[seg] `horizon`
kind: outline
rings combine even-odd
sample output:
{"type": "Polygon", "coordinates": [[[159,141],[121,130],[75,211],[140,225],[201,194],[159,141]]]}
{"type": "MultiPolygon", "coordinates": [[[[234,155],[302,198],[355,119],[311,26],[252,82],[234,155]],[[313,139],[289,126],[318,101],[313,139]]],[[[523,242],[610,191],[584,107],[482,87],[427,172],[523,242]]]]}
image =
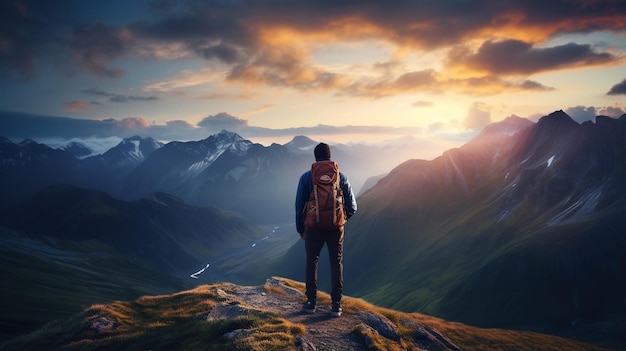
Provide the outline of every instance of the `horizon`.
{"type": "MultiPolygon", "coordinates": [[[[473,130],[461,135],[453,135],[448,137],[448,143],[439,143],[435,141],[409,136],[398,137],[391,134],[379,134],[377,140],[359,141],[338,141],[326,135],[310,135],[304,134],[282,135],[263,137],[245,137],[238,132],[227,129],[207,134],[200,134],[205,131],[193,134],[194,138],[181,140],[173,139],[165,140],[146,133],[151,130],[144,130],[134,134],[128,129],[117,135],[62,138],[64,137],[34,137],[22,136],[18,138],[6,137],[12,142],[17,144],[29,139],[55,149],[61,148],[73,142],[82,144],[91,150],[92,154],[85,156],[86,157],[104,154],[104,153],[120,144],[123,140],[134,137],[151,138],[164,144],[171,142],[189,142],[203,140],[224,131],[234,133],[245,139],[257,144],[267,147],[273,144],[285,145],[300,137],[306,137],[315,142],[325,142],[332,146],[342,146],[352,147],[360,145],[383,147],[392,145],[409,147],[410,151],[417,152],[413,154],[411,158],[431,160],[441,156],[445,151],[459,147],[470,141],[482,132],[484,127],[515,118],[526,120],[534,124],[538,122],[524,117],[513,115],[501,121],[491,122],[478,130],[473,130]],[[420,145],[421,149],[410,147],[420,145]]],[[[614,117],[599,115],[592,119],[582,122],[577,121],[568,115],[575,123],[580,124],[585,122],[596,123],[596,118],[602,116],[617,119],[626,115],[614,117]]],[[[3,118],[7,117],[0,110],[0,126],[3,118]]],[[[37,116],[37,118],[54,119],[59,117],[37,116]]],[[[562,109],[551,113],[564,112],[562,109]]],[[[540,117],[546,117],[551,114],[547,114],[540,117]]],[[[12,126],[14,131],[16,126],[12,126]]]]}
{"type": "Polygon", "coordinates": [[[263,145],[303,134],[328,143],[373,142],[411,137],[444,151],[464,143],[488,124],[516,115],[532,121],[560,109],[580,123],[602,114],[616,118],[625,113],[626,73],[626,3],[618,0],[578,1],[550,4],[543,2],[514,1],[505,3],[389,2],[350,1],[341,4],[300,1],[286,4],[278,1],[172,2],[151,1],[92,3],[69,0],[52,3],[23,0],[3,4],[0,16],[5,24],[0,42],[0,130],[15,130],[25,135],[36,129],[39,138],[74,138],[149,135],[159,140],[192,140],[227,129],[263,145]]]}

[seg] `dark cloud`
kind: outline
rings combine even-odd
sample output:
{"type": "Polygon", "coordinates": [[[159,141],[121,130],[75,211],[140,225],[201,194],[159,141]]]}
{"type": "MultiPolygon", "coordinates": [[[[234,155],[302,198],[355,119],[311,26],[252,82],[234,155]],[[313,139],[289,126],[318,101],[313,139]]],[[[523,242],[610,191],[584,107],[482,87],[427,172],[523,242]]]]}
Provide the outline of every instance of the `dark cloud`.
{"type": "Polygon", "coordinates": [[[492,74],[502,74],[506,75],[515,74],[527,75],[539,72],[550,70],[611,63],[616,62],[618,58],[609,53],[595,53],[590,45],[581,45],[573,43],[546,48],[535,48],[529,43],[518,40],[505,40],[500,42],[487,41],[474,53],[465,47],[458,47],[450,51],[447,58],[447,65],[492,74]]]}
{"type": "Polygon", "coordinates": [[[1,135],[14,140],[21,140],[27,138],[44,138],[57,137],[69,139],[75,137],[87,137],[91,136],[100,137],[106,137],[114,135],[115,124],[108,121],[102,121],[77,119],[62,117],[37,115],[4,111],[0,111],[0,130],[1,135]]]}
{"type": "Polygon", "coordinates": [[[471,77],[462,79],[446,78],[431,69],[415,72],[409,72],[396,79],[387,76],[383,76],[376,79],[362,80],[340,89],[339,95],[367,97],[376,99],[402,93],[425,92],[441,93],[447,91],[455,91],[475,96],[485,96],[517,91],[549,91],[555,88],[545,86],[540,83],[531,80],[513,81],[504,79],[493,75],[482,77],[471,77]]]}
{"type": "Polygon", "coordinates": [[[119,77],[123,72],[122,68],[105,67],[109,62],[125,52],[129,45],[122,45],[124,35],[122,30],[111,29],[102,23],[85,23],[84,3],[73,0],[45,1],[33,0],[15,0],[11,1],[0,1],[0,73],[9,74],[17,73],[26,78],[32,78],[37,73],[38,65],[50,65],[62,67],[68,72],[77,68],[84,69],[101,76],[119,77]]]}
{"type": "Polygon", "coordinates": [[[626,95],[626,79],[623,80],[623,81],[615,85],[611,88],[607,94],[608,95],[626,95]]]}
{"type": "Polygon", "coordinates": [[[131,45],[130,34],[121,29],[110,28],[105,24],[101,22],[97,22],[91,25],[83,26],[79,27],[74,30],[68,43],[77,65],[98,76],[114,77],[118,77],[124,74],[123,69],[114,67],[113,68],[107,67],[108,63],[114,59],[123,55],[131,45]]]}
{"type": "Polygon", "coordinates": [[[141,101],[150,101],[159,100],[159,98],[155,96],[145,96],[125,95],[114,93],[107,92],[95,89],[88,89],[83,91],[83,93],[90,95],[107,97],[110,102],[121,103],[141,101]]]}
{"type": "Polygon", "coordinates": [[[0,1],[0,73],[6,75],[17,73],[23,77],[30,78],[35,74],[35,65],[38,59],[54,57],[59,49],[59,33],[67,28],[59,13],[59,9],[65,7],[69,1],[62,0],[58,2],[40,1],[33,4],[29,1],[0,1]]]}

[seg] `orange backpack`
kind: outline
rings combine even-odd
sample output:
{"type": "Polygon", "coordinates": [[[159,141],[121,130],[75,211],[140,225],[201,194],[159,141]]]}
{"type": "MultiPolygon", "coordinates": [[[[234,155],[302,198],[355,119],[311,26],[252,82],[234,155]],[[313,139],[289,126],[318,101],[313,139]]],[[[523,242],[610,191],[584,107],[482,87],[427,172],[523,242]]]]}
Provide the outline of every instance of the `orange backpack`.
{"type": "Polygon", "coordinates": [[[328,230],[337,229],[343,226],[346,221],[343,194],[340,184],[339,165],[333,161],[320,161],[312,164],[311,171],[311,177],[313,188],[308,201],[304,209],[305,219],[304,223],[306,227],[328,230]]]}

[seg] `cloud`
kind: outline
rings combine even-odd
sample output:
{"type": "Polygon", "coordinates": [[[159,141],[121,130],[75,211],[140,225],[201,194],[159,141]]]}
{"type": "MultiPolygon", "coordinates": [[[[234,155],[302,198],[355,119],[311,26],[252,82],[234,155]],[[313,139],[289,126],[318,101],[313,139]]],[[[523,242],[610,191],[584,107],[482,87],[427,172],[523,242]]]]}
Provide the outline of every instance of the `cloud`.
{"type": "Polygon", "coordinates": [[[564,109],[565,113],[569,115],[572,119],[580,123],[590,120],[595,120],[596,115],[596,108],[591,106],[587,107],[583,106],[574,106],[576,107],[571,107],[564,109]]]}
{"type": "Polygon", "coordinates": [[[276,104],[266,104],[247,112],[246,115],[249,115],[259,113],[272,109],[275,105],[276,104]]]}
{"type": "Polygon", "coordinates": [[[150,127],[150,123],[146,119],[139,117],[127,117],[120,120],[109,119],[109,121],[115,124],[117,128],[124,130],[142,129],[146,129],[150,127]]]}
{"type": "Polygon", "coordinates": [[[486,104],[479,102],[474,102],[471,106],[465,119],[463,120],[462,125],[465,129],[470,130],[479,130],[490,123],[491,123],[491,113],[489,108],[486,104]]]}
{"type": "Polygon", "coordinates": [[[377,99],[397,94],[401,94],[425,92],[438,93],[454,91],[474,96],[484,96],[519,91],[549,91],[555,88],[545,86],[539,82],[528,80],[508,80],[495,76],[456,78],[450,78],[430,69],[406,73],[396,78],[385,75],[377,78],[358,81],[339,90],[338,95],[365,97],[377,99]]]}
{"type": "Polygon", "coordinates": [[[621,116],[626,112],[622,107],[618,106],[595,107],[591,106],[575,106],[564,109],[565,112],[576,121],[580,123],[591,120],[591,121],[595,121],[596,116],[602,115],[603,116],[607,116],[615,118],[619,118],[621,116]]]}
{"type": "Polygon", "coordinates": [[[224,112],[222,112],[212,116],[208,116],[198,123],[198,126],[205,129],[210,132],[218,132],[224,129],[235,132],[239,131],[248,126],[248,122],[246,120],[240,119],[229,114],[224,112]]]}
{"type": "Polygon", "coordinates": [[[417,107],[429,107],[434,106],[434,103],[430,101],[417,101],[411,104],[413,105],[410,106],[417,107]]]}
{"type": "Polygon", "coordinates": [[[613,86],[607,93],[607,95],[626,95],[626,79],[625,79],[621,82],[613,86]]]}
{"type": "Polygon", "coordinates": [[[205,118],[196,127],[185,121],[179,120],[170,121],[163,125],[156,125],[141,117],[128,117],[121,120],[110,118],[97,121],[54,116],[37,115],[0,111],[0,124],[1,136],[16,140],[28,138],[38,139],[61,138],[65,139],[95,137],[101,138],[115,136],[123,138],[138,135],[164,141],[186,141],[203,139],[224,129],[237,133],[246,138],[263,137],[292,137],[298,135],[313,135],[378,134],[398,135],[417,134],[424,132],[421,128],[417,127],[360,126],[356,125],[341,126],[319,125],[307,127],[276,129],[250,126],[247,120],[238,118],[227,113],[220,113],[205,118]]]}
{"type": "Polygon", "coordinates": [[[446,61],[447,66],[457,70],[467,71],[493,75],[528,75],[544,71],[568,68],[573,68],[581,66],[604,65],[618,62],[618,58],[609,53],[595,53],[590,45],[582,45],[573,43],[545,48],[535,48],[532,44],[518,40],[512,40],[500,41],[486,41],[475,53],[463,45],[449,51],[446,61]]]}
{"type": "Polygon", "coordinates": [[[82,92],[89,95],[108,97],[110,102],[121,103],[141,101],[150,101],[159,100],[159,98],[155,96],[143,96],[125,95],[114,93],[107,92],[95,89],[87,89],[82,92]]]}
{"type": "Polygon", "coordinates": [[[101,105],[100,103],[94,102],[89,102],[82,100],[72,100],[74,101],[69,101],[63,104],[63,111],[70,112],[82,112],[91,110],[96,106],[101,105]]]}
{"type": "Polygon", "coordinates": [[[223,80],[226,75],[222,72],[217,72],[213,70],[204,69],[197,72],[189,70],[184,70],[175,75],[162,80],[151,83],[144,88],[145,91],[158,92],[166,92],[189,87],[201,85],[223,80]]]}
{"type": "MultiPolygon", "coordinates": [[[[311,64],[310,55],[315,46],[331,43],[376,40],[385,41],[399,48],[414,50],[427,50],[459,45],[475,40],[497,45],[484,47],[500,52],[507,40],[490,42],[496,32],[498,38],[511,40],[515,43],[540,43],[554,36],[570,33],[590,33],[598,30],[623,31],[626,5],[620,0],[572,1],[512,1],[498,2],[483,0],[468,2],[394,1],[390,2],[349,0],[340,2],[305,0],[290,2],[276,0],[260,1],[251,0],[233,1],[161,1],[151,3],[142,14],[131,21],[106,23],[106,15],[88,18],[101,18],[99,22],[84,21],[84,13],[95,11],[80,1],[62,0],[54,2],[23,0],[1,2],[0,21],[4,40],[0,47],[11,47],[0,56],[3,69],[9,66],[31,74],[40,62],[62,61],[60,57],[69,56],[75,66],[98,76],[120,77],[124,68],[110,66],[117,58],[130,54],[153,58],[174,59],[192,55],[228,66],[230,79],[262,81],[268,84],[295,84],[299,90],[332,86],[336,78],[329,72],[318,69],[311,64]]],[[[527,50],[524,54],[551,58],[568,52],[577,55],[577,62],[604,60],[608,54],[593,54],[586,45],[568,44],[561,47],[527,50]]],[[[495,68],[506,71],[514,68],[494,64],[495,68]]]]}
{"type": "Polygon", "coordinates": [[[115,77],[119,77],[125,72],[120,68],[109,68],[105,66],[114,59],[124,54],[131,44],[132,39],[130,33],[122,29],[111,28],[101,22],[96,22],[95,24],[79,27],[74,30],[69,40],[69,44],[74,54],[74,58],[78,65],[98,76],[115,77]]]}
{"type": "Polygon", "coordinates": [[[608,106],[610,107],[605,107],[600,109],[598,112],[599,115],[610,116],[608,117],[618,118],[625,114],[626,114],[626,110],[624,108],[615,106],[608,106]]]}

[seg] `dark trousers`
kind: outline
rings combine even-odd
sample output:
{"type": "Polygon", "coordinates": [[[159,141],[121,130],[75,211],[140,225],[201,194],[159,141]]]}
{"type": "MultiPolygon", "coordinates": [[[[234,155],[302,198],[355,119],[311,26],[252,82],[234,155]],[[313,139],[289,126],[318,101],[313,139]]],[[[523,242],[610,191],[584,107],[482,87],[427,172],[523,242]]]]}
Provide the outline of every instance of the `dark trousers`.
{"type": "Polygon", "coordinates": [[[306,261],[306,295],[309,301],[316,301],[318,285],[317,278],[319,256],[324,244],[326,244],[329,256],[331,275],[331,297],[333,302],[340,302],[343,290],[343,266],[342,262],[343,256],[343,246],[344,230],[343,227],[337,230],[321,230],[310,228],[306,228],[304,236],[305,241],[306,261]]]}

